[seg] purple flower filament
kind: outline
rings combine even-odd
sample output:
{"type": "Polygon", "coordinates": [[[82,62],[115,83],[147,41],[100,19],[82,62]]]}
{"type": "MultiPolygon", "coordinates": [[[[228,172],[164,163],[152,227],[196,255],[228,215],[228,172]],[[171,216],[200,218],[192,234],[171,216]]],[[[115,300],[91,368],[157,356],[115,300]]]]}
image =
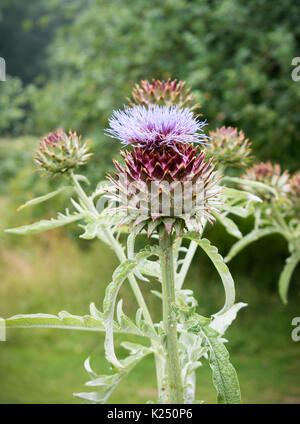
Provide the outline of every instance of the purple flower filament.
{"type": "Polygon", "coordinates": [[[203,143],[209,139],[203,132],[203,128],[207,122],[198,120],[188,108],[181,109],[176,106],[169,107],[165,106],[155,106],[151,107],[137,106],[137,107],[114,111],[112,118],[109,120],[110,128],[106,130],[106,135],[120,140],[122,144],[147,147],[151,148],[173,146],[179,143],[203,143]]]}

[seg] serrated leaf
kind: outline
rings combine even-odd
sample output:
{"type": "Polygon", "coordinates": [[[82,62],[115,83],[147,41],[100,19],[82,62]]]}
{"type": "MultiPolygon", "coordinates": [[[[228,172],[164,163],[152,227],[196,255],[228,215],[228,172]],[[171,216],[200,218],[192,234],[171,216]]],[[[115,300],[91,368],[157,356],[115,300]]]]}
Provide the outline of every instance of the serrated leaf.
{"type": "MultiPolygon", "coordinates": [[[[91,315],[79,316],[71,314],[65,311],[60,312],[56,315],[37,313],[39,314],[21,314],[13,316],[4,320],[7,328],[46,328],[74,330],[96,331],[105,332],[105,328],[103,322],[103,313],[97,310],[93,303],[90,307],[91,315]]],[[[146,337],[153,337],[155,336],[146,325],[142,319],[140,325],[141,326],[130,325],[124,326],[126,325],[121,326],[114,321],[113,324],[113,330],[115,333],[136,335],[146,337]]]]}
{"type": "Polygon", "coordinates": [[[84,233],[80,235],[80,238],[87,239],[85,240],[90,240],[98,236],[98,234],[101,229],[101,224],[95,220],[85,225],[80,226],[83,228],[84,228],[84,233]]]}
{"type": "Polygon", "coordinates": [[[280,233],[279,229],[275,227],[269,227],[267,228],[261,229],[257,229],[252,231],[245,236],[234,244],[231,248],[228,254],[225,258],[225,262],[228,262],[242,250],[250,244],[258,239],[268,235],[276,233],[280,233]]]}
{"type": "Polygon", "coordinates": [[[225,302],[223,308],[216,314],[214,316],[220,315],[227,311],[234,305],[235,299],[235,291],[234,282],[230,272],[222,257],[218,252],[217,248],[211,244],[209,240],[200,238],[200,236],[196,233],[188,233],[185,237],[196,242],[205,252],[211,260],[220,276],[224,287],[225,293],[225,302]]]}
{"type": "Polygon", "coordinates": [[[217,391],[217,401],[221,404],[237,404],[241,403],[240,388],[236,372],[229,359],[229,354],[225,346],[220,340],[219,333],[208,327],[202,327],[201,332],[205,340],[205,343],[209,350],[209,363],[212,371],[213,381],[215,387],[217,391]]]}
{"type": "Polygon", "coordinates": [[[30,200],[26,202],[17,209],[17,211],[19,211],[27,207],[35,205],[46,201],[56,196],[67,189],[71,188],[72,187],[64,186],[60,188],[47,194],[30,200]]]}
{"type": "Polygon", "coordinates": [[[147,355],[152,353],[152,349],[144,346],[128,342],[123,342],[121,346],[130,351],[130,355],[120,362],[122,363],[122,368],[117,373],[110,375],[98,375],[91,369],[89,358],[85,361],[84,366],[92,379],[86,383],[86,386],[91,387],[100,387],[101,389],[96,392],[92,392],[74,393],[74,396],[81,398],[89,402],[94,403],[104,404],[108,399],[120,383],[134,367],[137,363],[147,355]]]}
{"type": "Polygon", "coordinates": [[[286,263],[281,273],[279,281],[279,293],[282,300],[285,305],[287,302],[287,295],[290,282],[293,273],[296,267],[300,260],[300,251],[295,251],[290,257],[286,259],[286,263]]]}
{"type": "Polygon", "coordinates": [[[222,335],[224,334],[227,329],[235,319],[237,314],[240,309],[247,306],[247,304],[241,302],[234,305],[227,311],[224,314],[216,316],[209,325],[212,328],[222,335]]]}
{"type": "Polygon", "coordinates": [[[35,234],[53,229],[75,222],[83,218],[84,214],[64,215],[61,214],[58,218],[55,219],[53,218],[49,220],[42,220],[38,222],[29,225],[21,226],[16,228],[6,229],[5,232],[18,235],[22,235],[35,234]]]}
{"type": "Polygon", "coordinates": [[[21,314],[13,316],[9,318],[5,319],[6,327],[9,328],[55,328],[75,330],[102,331],[100,332],[104,332],[104,326],[102,320],[89,315],[81,316],[72,315],[65,311],[61,311],[58,315],[42,314],[43,313],[34,314],[21,314]]]}

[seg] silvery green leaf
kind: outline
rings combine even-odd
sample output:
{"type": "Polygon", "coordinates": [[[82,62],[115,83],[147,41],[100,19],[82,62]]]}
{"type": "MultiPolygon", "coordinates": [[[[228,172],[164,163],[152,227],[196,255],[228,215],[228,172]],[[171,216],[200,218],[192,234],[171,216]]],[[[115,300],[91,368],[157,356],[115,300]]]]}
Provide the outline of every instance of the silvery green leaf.
{"type": "Polygon", "coordinates": [[[233,206],[225,204],[224,204],[221,206],[222,210],[223,211],[229,214],[229,213],[240,217],[245,218],[251,215],[254,211],[254,209],[249,206],[250,207],[238,206],[233,206]]]}
{"type": "Polygon", "coordinates": [[[222,179],[223,181],[227,181],[235,183],[240,185],[252,187],[263,191],[272,193],[277,200],[278,196],[277,192],[274,188],[267,185],[261,182],[249,180],[241,178],[232,177],[226,176],[225,175],[222,179]]]}
{"type": "Polygon", "coordinates": [[[5,232],[13,234],[20,235],[36,234],[41,232],[46,231],[66,225],[77,221],[83,218],[84,216],[80,214],[76,214],[72,215],[61,215],[56,219],[53,218],[49,220],[42,220],[38,222],[32,224],[21,226],[16,228],[6,229],[5,232]]]}
{"type": "Polygon", "coordinates": [[[158,262],[146,259],[143,259],[138,266],[138,268],[139,272],[150,277],[154,277],[161,281],[161,271],[160,266],[158,262]]]}
{"type": "Polygon", "coordinates": [[[103,319],[103,313],[100,312],[96,307],[94,302],[93,301],[90,305],[90,312],[91,316],[97,319],[103,319]]]}
{"type": "Polygon", "coordinates": [[[84,365],[84,367],[86,371],[87,371],[91,378],[96,378],[97,376],[97,375],[92,369],[90,363],[90,357],[89,357],[85,360],[84,365]]]}
{"type": "Polygon", "coordinates": [[[162,299],[162,293],[156,290],[150,290],[152,294],[153,294],[160,299],[162,299]]]}
{"type": "Polygon", "coordinates": [[[81,398],[89,402],[94,403],[104,404],[108,399],[119,384],[128,374],[139,361],[149,354],[153,352],[152,349],[141,345],[128,342],[123,342],[122,345],[125,349],[129,350],[130,354],[125,359],[120,361],[122,364],[122,369],[111,375],[98,375],[91,369],[89,358],[85,361],[84,366],[91,378],[85,385],[89,387],[98,387],[101,389],[96,392],[92,392],[74,393],[74,396],[81,398]]]}
{"type": "Polygon", "coordinates": [[[279,293],[282,300],[285,305],[287,302],[287,295],[290,282],[293,273],[296,267],[300,260],[300,251],[295,251],[290,257],[286,259],[286,263],[281,273],[279,281],[279,293]]]}
{"type": "Polygon", "coordinates": [[[143,314],[142,308],[139,308],[136,313],[136,325],[139,327],[140,326],[143,314]]]}
{"type": "MultiPolygon", "coordinates": [[[[40,313],[36,314],[21,314],[13,316],[4,320],[5,324],[7,328],[53,328],[73,330],[98,331],[103,332],[105,331],[103,320],[103,313],[97,310],[93,302],[90,307],[91,315],[79,316],[73,315],[63,311],[56,315],[44,314],[40,313]]],[[[119,323],[113,322],[113,331],[122,334],[131,334],[146,337],[152,337],[150,338],[159,337],[148,327],[142,319],[139,325],[125,325],[125,321],[123,320],[124,325],[120,327],[119,323]]]]}
{"type": "Polygon", "coordinates": [[[79,181],[86,183],[88,185],[90,185],[90,182],[86,176],[81,174],[78,174],[74,175],[74,176],[78,182],[79,181]]]}
{"type": "Polygon", "coordinates": [[[260,203],[263,201],[259,197],[249,192],[242,190],[235,189],[233,188],[223,187],[221,194],[221,203],[220,207],[222,211],[228,214],[231,214],[242,217],[247,217],[255,212],[254,203],[260,203]]]}
{"type": "Polygon", "coordinates": [[[98,403],[102,404],[105,403],[106,397],[105,399],[105,394],[104,394],[101,392],[84,392],[80,393],[73,393],[74,396],[82,399],[93,404],[97,404],[98,403]]]}
{"type": "Polygon", "coordinates": [[[101,224],[95,219],[93,221],[81,226],[82,227],[84,228],[84,233],[80,235],[80,238],[90,240],[96,237],[97,237],[99,230],[101,230],[101,224]]]}
{"type": "Polygon", "coordinates": [[[202,346],[202,337],[198,335],[184,331],[180,333],[179,340],[179,347],[182,369],[181,373],[184,389],[184,399],[185,403],[190,404],[194,403],[195,395],[195,370],[203,364],[198,360],[206,354],[207,350],[206,348],[202,346]]]}
{"type": "Polygon", "coordinates": [[[103,180],[105,181],[100,181],[97,185],[96,190],[92,193],[91,198],[93,199],[97,197],[101,196],[107,193],[107,190],[112,186],[110,182],[107,180],[103,180]]]}
{"type": "Polygon", "coordinates": [[[121,362],[116,357],[114,349],[113,326],[113,319],[117,295],[123,283],[134,269],[137,267],[139,262],[147,257],[157,253],[157,249],[148,246],[137,254],[134,259],[128,259],[119,265],[114,272],[111,283],[107,286],[103,306],[103,313],[104,325],[106,330],[105,345],[104,343],[106,359],[118,368],[122,368],[123,366],[121,362]]]}
{"type": "Polygon", "coordinates": [[[9,328],[55,328],[75,330],[102,331],[100,332],[104,332],[104,327],[102,319],[96,318],[89,315],[81,316],[72,315],[65,311],[63,311],[56,315],[44,314],[40,313],[36,314],[21,314],[13,316],[9,318],[5,319],[6,327],[9,328]]]}
{"type": "Polygon", "coordinates": [[[232,203],[233,202],[236,203],[248,204],[249,202],[262,203],[262,199],[258,196],[254,194],[244,190],[231,188],[227,187],[222,187],[221,198],[225,201],[230,199],[232,203]]]}
{"type": "MultiPolygon", "coordinates": [[[[135,239],[136,239],[133,233],[130,233],[127,239],[127,256],[129,259],[133,258],[135,253],[134,254],[135,244],[135,239]]],[[[138,268],[134,271],[135,274],[140,280],[148,282],[149,280],[143,276],[140,272],[138,268]]]]}
{"type": "Polygon", "coordinates": [[[280,229],[279,229],[275,227],[266,227],[268,228],[260,229],[256,229],[252,231],[245,236],[234,244],[231,248],[228,254],[225,258],[225,262],[228,262],[242,250],[250,244],[258,239],[268,235],[276,233],[280,233],[280,229]]]}
{"type": "Polygon", "coordinates": [[[234,305],[235,297],[235,291],[234,282],[230,272],[222,257],[218,252],[217,248],[211,244],[209,240],[200,238],[200,237],[197,233],[193,232],[194,233],[188,233],[185,237],[196,242],[206,253],[213,263],[221,278],[224,287],[225,293],[225,303],[222,309],[216,314],[214,316],[220,315],[227,311],[234,305]]]}
{"type": "Polygon", "coordinates": [[[138,333],[140,331],[139,330],[132,320],[124,314],[122,306],[123,306],[123,301],[124,300],[120,299],[117,305],[116,312],[117,317],[117,321],[120,327],[124,329],[125,331],[127,330],[129,331],[130,330],[134,331],[138,333]]]}
{"type": "Polygon", "coordinates": [[[64,186],[60,188],[47,194],[30,200],[25,203],[18,208],[17,211],[19,211],[27,207],[35,205],[46,201],[56,196],[67,189],[69,189],[72,187],[64,186]]]}
{"type": "Polygon", "coordinates": [[[239,229],[235,222],[226,216],[223,215],[215,212],[213,215],[216,219],[216,220],[220,222],[222,226],[226,229],[227,232],[237,238],[242,238],[242,234],[239,229]]]}
{"type": "Polygon", "coordinates": [[[241,302],[236,304],[231,307],[231,308],[221,315],[215,316],[214,318],[209,325],[212,328],[222,335],[224,334],[227,329],[231,324],[236,317],[237,314],[240,309],[247,306],[247,304],[241,302]]]}
{"type": "Polygon", "coordinates": [[[201,328],[201,332],[205,340],[205,344],[209,350],[209,361],[212,372],[213,380],[214,385],[217,391],[217,397],[218,403],[225,404],[237,404],[241,403],[240,388],[236,372],[229,359],[229,354],[225,346],[220,340],[220,334],[208,326],[201,328]]]}
{"type": "Polygon", "coordinates": [[[83,203],[81,199],[79,199],[79,203],[77,202],[72,198],[70,200],[76,211],[80,213],[84,213],[86,211],[86,207],[83,203]]]}

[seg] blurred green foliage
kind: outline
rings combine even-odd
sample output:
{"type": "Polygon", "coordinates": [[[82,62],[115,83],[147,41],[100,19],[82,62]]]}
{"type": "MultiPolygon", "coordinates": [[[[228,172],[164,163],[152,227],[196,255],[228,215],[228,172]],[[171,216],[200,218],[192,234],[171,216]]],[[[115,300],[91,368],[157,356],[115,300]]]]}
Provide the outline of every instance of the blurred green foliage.
{"type": "Polygon", "coordinates": [[[16,77],[12,77],[8,76],[5,83],[1,81],[0,90],[0,128],[2,132],[9,134],[14,134],[20,132],[24,123],[25,113],[25,106],[27,102],[27,97],[28,89],[24,89],[22,83],[20,79],[16,77]]]}
{"type": "MultiPolygon", "coordinates": [[[[3,229],[33,221],[37,218],[54,216],[57,210],[63,210],[66,205],[63,194],[37,208],[29,208],[17,214],[16,208],[27,200],[56,188],[61,180],[42,178],[34,169],[32,159],[39,137],[58,127],[71,128],[91,139],[91,149],[95,154],[84,172],[94,184],[111,168],[112,157],[118,154],[121,144],[104,136],[103,131],[114,108],[122,107],[134,84],[142,79],[171,77],[186,80],[201,102],[201,111],[209,124],[208,131],[224,124],[240,127],[253,142],[254,153],[261,159],[270,159],[294,170],[299,168],[300,100],[300,84],[291,80],[292,58],[299,55],[300,29],[298,22],[298,0],[279,0],[275,2],[264,0],[168,0],[162,1],[96,0],[2,0],[0,7],[0,56],[7,60],[7,82],[0,82],[0,234],[0,311],[3,316],[16,313],[57,312],[62,308],[77,314],[86,314],[89,301],[100,302],[117,260],[108,249],[97,243],[79,240],[75,245],[75,227],[26,239],[3,235],[3,229]]],[[[291,320],[297,314],[299,285],[293,284],[289,305],[284,309],[277,294],[277,278],[284,262],[286,249],[277,237],[268,237],[252,245],[230,264],[236,281],[239,300],[250,303],[230,332],[232,359],[239,372],[245,402],[272,402],[299,403],[299,357],[296,344],[290,340],[291,320]],[[248,332],[250,342],[244,342],[248,332]]],[[[76,402],[71,396],[72,391],[81,391],[86,377],[81,363],[92,351],[100,371],[104,368],[102,342],[89,335],[78,335],[37,330],[27,344],[28,333],[19,330],[9,334],[10,342],[1,347],[2,363],[6,364],[0,371],[1,389],[0,402],[76,402]]],[[[200,302],[201,313],[208,314],[221,305],[220,290],[209,261],[196,256],[186,285],[193,288],[200,302]]],[[[135,370],[128,385],[121,386],[111,400],[115,402],[142,402],[155,398],[153,366],[151,358],[135,370]],[[141,378],[150,382],[144,391],[140,388],[141,378]]],[[[207,229],[209,237],[225,255],[233,241],[218,225],[207,229]]],[[[198,398],[214,402],[215,394],[209,383],[209,371],[207,367],[200,370],[201,391],[198,398]]],[[[132,310],[133,299],[125,286],[123,295],[126,309],[132,310]]],[[[159,301],[149,294],[147,298],[152,310],[160,310],[159,301]]],[[[251,226],[251,222],[241,219],[239,224],[244,234],[251,226]]]]}
{"type": "MultiPolygon", "coordinates": [[[[186,80],[198,96],[204,116],[208,121],[210,130],[225,124],[240,127],[253,142],[254,151],[259,158],[280,161],[283,166],[294,170],[298,168],[300,119],[300,94],[299,85],[291,79],[291,59],[299,53],[298,0],[281,0],[271,3],[266,0],[242,1],[226,0],[172,0],[147,2],[140,0],[133,2],[128,0],[50,1],[38,0],[28,8],[22,0],[14,0],[1,9],[10,16],[18,15],[23,31],[18,33],[18,51],[24,49],[28,60],[22,59],[22,66],[17,66],[20,56],[9,56],[8,69],[14,69],[14,74],[27,83],[35,83],[38,87],[26,96],[29,103],[26,131],[40,135],[57,127],[74,128],[95,140],[96,161],[95,172],[102,175],[113,153],[118,151],[119,143],[104,138],[103,131],[114,108],[122,107],[134,84],[141,79],[174,77],[186,80]],[[30,45],[32,38],[39,41],[30,45]]],[[[4,37],[0,43],[0,52],[11,30],[6,24],[4,37]]],[[[16,125],[23,117],[14,115],[16,125]]],[[[8,107],[0,106],[1,111],[8,107]]],[[[11,42],[16,45],[15,37],[11,42]]]]}

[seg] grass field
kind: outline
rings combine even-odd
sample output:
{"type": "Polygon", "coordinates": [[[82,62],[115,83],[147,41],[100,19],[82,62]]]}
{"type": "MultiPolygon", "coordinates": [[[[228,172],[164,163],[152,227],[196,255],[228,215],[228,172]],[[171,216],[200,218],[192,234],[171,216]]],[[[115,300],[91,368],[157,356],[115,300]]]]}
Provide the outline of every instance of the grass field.
{"type": "MultiPolygon", "coordinates": [[[[98,242],[89,242],[76,243],[62,232],[54,231],[22,239],[4,235],[0,247],[0,315],[5,317],[20,313],[56,313],[62,309],[75,314],[86,314],[91,300],[101,307],[105,287],[117,262],[109,249],[98,242]]],[[[291,341],[292,317],[300,315],[298,295],[293,295],[287,307],[282,305],[277,295],[244,278],[236,280],[238,300],[249,302],[248,308],[243,309],[226,335],[230,341],[227,345],[231,355],[232,362],[238,371],[244,403],[300,403],[300,343],[291,341]]],[[[7,342],[0,343],[0,403],[81,403],[71,393],[85,391],[84,382],[88,379],[83,367],[84,360],[90,355],[93,368],[100,373],[108,371],[103,352],[103,336],[94,333],[44,329],[9,330],[7,342]]],[[[110,403],[140,403],[156,399],[154,363],[152,357],[147,357],[118,388],[110,399],[110,403]]],[[[214,273],[201,272],[201,263],[197,255],[186,284],[193,288],[199,300],[200,313],[207,314],[215,312],[222,302],[223,296],[221,286],[214,273]]],[[[198,399],[210,403],[216,403],[216,394],[211,382],[209,365],[205,362],[198,372],[198,399]]],[[[125,303],[125,310],[132,310],[136,305],[126,284],[121,293],[125,303]]],[[[150,307],[159,319],[160,301],[151,295],[147,297],[150,307]]],[[[143,289],[158,288],[153,282],[150,287],[143,283],[143,289]]],[[[123,351],[120,347],[117,352],[122,355],[123,351]]],[[[122,340],[118,336],[117,345],[122,340]]]]}

